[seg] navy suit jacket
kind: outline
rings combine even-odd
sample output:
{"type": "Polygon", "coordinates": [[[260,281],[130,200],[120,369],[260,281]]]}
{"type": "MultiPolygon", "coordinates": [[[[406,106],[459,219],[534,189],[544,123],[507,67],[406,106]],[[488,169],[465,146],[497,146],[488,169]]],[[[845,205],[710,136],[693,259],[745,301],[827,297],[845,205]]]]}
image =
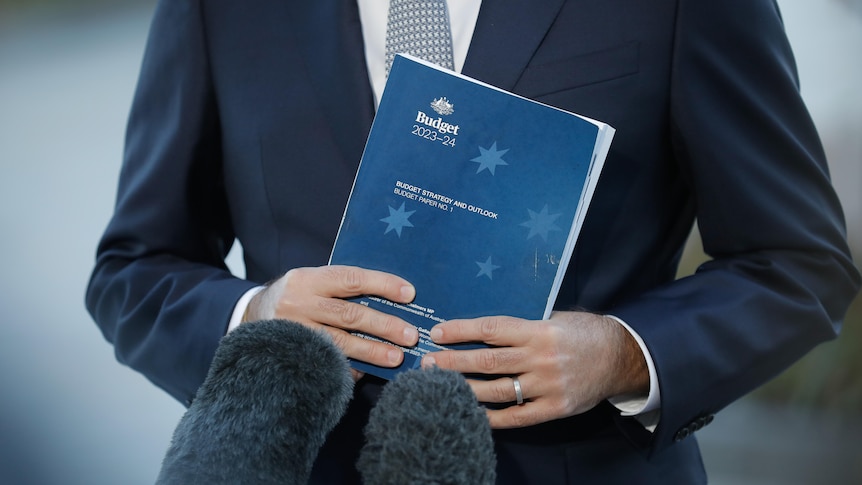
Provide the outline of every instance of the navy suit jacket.
{"type": "MultiPolygon", "coordinates": [[[[498,87],[609,123],[618,130],[557,303],[560,309],[581,308],[618,315],[642,336],[654,359],[661,388],[661,422],[653,435],[603,404],[584,415],[526,429],[496,433],[502,483],[602,482],[683,483],[705,480],[695,440],[685,437],[711,420],[715,412],[776,374],[819,342],[834,337],[860,281],[847,249],[842,211],[831,186],[823,150],[800,96],[794,62],[774,0],[651,0],[490,0],[483,2],[463,72],[498,87]],[[674,281],[677,264],[695,218],[710,260],[694,276],[674,281]]],[[[374,112],[355,0],[165,0],[157,8],[132,109],[115,213],[101,241],[86,304],[119,357],[182,402],[189,402],[204,377],[237,300],[243,292],[294,267],[326,265],[374,112]],[[236,238],[243,246],[248,280],[232,277],[222,261],[236,238]]],[[[362,440],[360,430],[382,383],[367,377],[359,383],[349,412],[323,449],[315,475],[320,482],[357,480],[351,468],[362,440]]]]}

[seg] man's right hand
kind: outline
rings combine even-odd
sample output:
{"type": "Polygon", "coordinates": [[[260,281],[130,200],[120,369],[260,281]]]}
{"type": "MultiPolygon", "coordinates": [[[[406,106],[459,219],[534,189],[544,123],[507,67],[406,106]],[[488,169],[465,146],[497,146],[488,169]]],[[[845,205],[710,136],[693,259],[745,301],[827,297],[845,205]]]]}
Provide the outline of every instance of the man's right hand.
{"type": "Polygon", "coordinates": [[[387,344],[352,335],[352,331],[360,331],[406,347],[414,346],[418,341],[418,332],[415,327],[396,317],[343,299],[363,295],[373,295],[404,304],[411,302],[415,296],[415,289],[409,282],[392,274],[355,267],[334,265],[310,268],[298,268],[289,271],[253,297],[243,318],[243,322],[274,319],[286,319],[314,328],[321,329],[330,334],[335,344],[350,358],[384,367],[395,367],[403,361],[403,352],[397,348],[387,344]]]}

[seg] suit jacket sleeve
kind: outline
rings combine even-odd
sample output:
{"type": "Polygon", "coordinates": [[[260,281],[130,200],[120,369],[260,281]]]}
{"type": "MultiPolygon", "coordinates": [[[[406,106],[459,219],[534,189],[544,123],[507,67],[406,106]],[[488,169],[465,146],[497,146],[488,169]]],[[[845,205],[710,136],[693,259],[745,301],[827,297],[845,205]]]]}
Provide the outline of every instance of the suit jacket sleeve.
{"type": "Polygon", "coordinates": [[[188,403],[205,377],[219,339],[224,333],[235,302],[253,283],[232,277],[223,261],[234,239],[221,174],[219,128],[200,18],[193,1],[160,2],[153,21],[130,118],[115,211],[98,248],[97,261],[86,295],[87,306],[106,338],[114,344],[118,359],[139,371],[183,403],[188,403]]]}
{"type": "Polygon", "coordinates": [[[859,276],[849,256],[841,208],[832,188],[820,141],[799,95],[794,61],[786,40],[777,6],[771,1],[742,0],[729,2],[679,1],[672,68],[670,119],[675,155],[694,196],[696,215],[705,250],[712,258],[692,276],[652,290],[611,310],[638,331],[650,349],[657,369],[662,399],[660,424],[648,442],[657,450],[685,437],[703,425],[718,410],[783,370],[818,343],[833,338],[839,330],[842,318],[859,285],[859,276]]]}

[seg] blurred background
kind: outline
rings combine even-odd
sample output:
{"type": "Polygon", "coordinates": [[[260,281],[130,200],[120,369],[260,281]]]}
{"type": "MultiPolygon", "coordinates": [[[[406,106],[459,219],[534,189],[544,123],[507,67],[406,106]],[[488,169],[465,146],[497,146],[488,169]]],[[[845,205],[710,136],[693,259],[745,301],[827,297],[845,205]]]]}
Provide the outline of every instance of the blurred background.
{"type": "MultiPolygon", "coordinates": [[[[153,484],[183,407],[129,368],[121,366],[84,309],[83,296],[98,239],[111,213],[121,157],[124,128],[154,0],[0,0],[0,229],[0,313],[4,320],[0,329],[0,484],[41,484],[153,484]]],[[[862,483],[862,299],[857,298],[840,339],[819,347],[780,377],[720,413],[713,424],[698,433],[712,484],[793,484],[862,483]]],[[[862,258],[862,138],[862,0],[779,0],[801,74],[802,90],[825,143],[836,187],[844,205],[857,265],[862,258]]],[[[687,275],[703,258],[695,231],[680,272],[687,275]]],[[[235,253],[231,258],[232,268],[243,271],[235,253]]]]}

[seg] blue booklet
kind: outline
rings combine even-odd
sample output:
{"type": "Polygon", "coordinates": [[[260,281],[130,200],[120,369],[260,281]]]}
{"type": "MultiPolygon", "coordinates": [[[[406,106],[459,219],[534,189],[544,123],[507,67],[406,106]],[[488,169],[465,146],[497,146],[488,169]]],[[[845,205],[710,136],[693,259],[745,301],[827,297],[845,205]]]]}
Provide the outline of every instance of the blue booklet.
{"type": "MultiPolygon", "coordinates": [[[[397,274],[416,286],[416,299],[407,306],[373,296],[355,298],[357,302],[404,319],[419,328],[420,341],[414,348],[404,348],[404,364],[392,370],[353,360],[354,368],[389,380],[398,372],[419,367],[422,355],[444,348],[430,341],[429,330],[440,321],[501,314],[535,320],[549,317],[614,133],[609,125],[536,102],[408,56],[396,56],[368,139],[329,263],[351,265],[397,274]]],[[[476,347],[468,343],[451,348],[476,347]]]]}

